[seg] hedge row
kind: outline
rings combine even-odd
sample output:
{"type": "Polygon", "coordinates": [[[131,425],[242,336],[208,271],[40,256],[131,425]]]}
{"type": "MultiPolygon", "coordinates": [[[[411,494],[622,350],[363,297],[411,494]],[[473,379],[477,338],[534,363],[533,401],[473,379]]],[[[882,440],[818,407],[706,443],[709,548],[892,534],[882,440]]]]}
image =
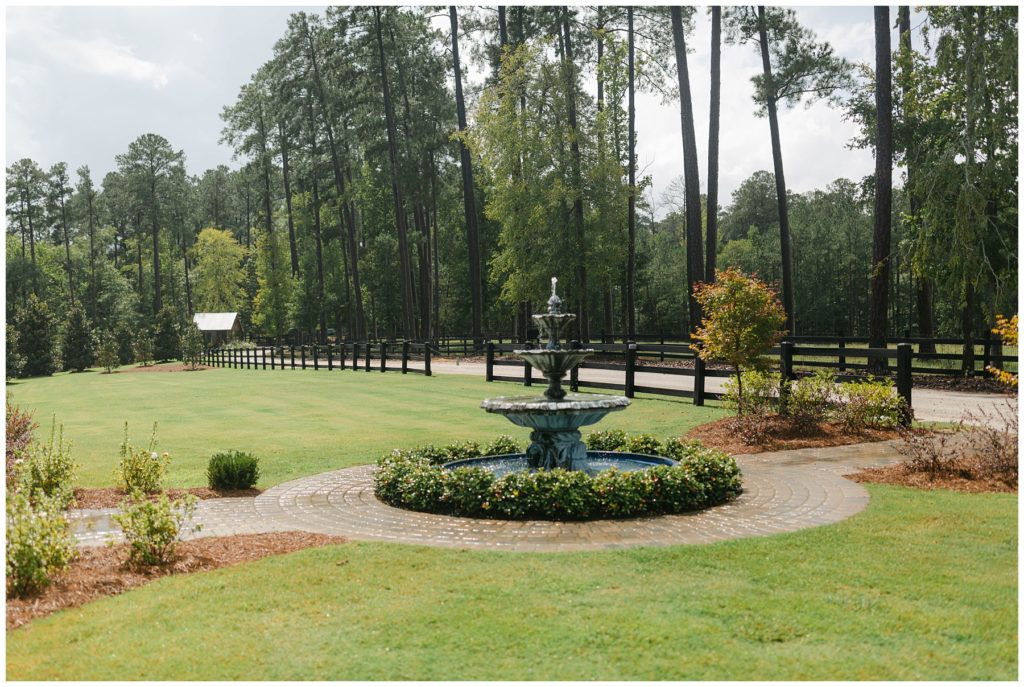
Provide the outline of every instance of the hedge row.
{"type": "Polygon", "coordinates": [[[395,507],[438,514],[502,519],[579,520],[634,517],[644,515],[681,513],[721,504],[741,494],[740,472],[734,460],[724,452],[704,447],[697,442],[668,442],[679,465],[653,467],[642,471],[626,472],[610,469],[592,477],[583,472],[559,470],[511,473],[499,478],[483,468],[470,467],[445,470],[438,466],[434,449],[397,450],[379,459],[374,492],[380,500],[395,507]]]}

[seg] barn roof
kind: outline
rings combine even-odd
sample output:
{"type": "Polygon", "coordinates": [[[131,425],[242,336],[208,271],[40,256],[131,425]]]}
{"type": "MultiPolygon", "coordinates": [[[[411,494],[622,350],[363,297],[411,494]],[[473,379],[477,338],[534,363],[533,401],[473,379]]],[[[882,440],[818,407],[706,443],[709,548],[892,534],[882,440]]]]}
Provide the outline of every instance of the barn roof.
{"type": "Polygon", "coordinates": [[[193,319],[197,326],[202,331],[231,331],[234,327],[238,317],[238,312],[225,312],[223,313],[195,313],[193,319]]]}

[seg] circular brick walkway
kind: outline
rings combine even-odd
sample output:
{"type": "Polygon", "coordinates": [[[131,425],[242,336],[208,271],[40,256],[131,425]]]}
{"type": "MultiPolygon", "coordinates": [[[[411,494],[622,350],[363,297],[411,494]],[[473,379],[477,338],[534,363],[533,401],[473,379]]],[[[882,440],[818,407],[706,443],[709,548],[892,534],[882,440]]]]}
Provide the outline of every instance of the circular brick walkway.
{"type": "MultiPolygon", "coordinates": [[[[451,517],[401,510],[384,505],[373,496],[373,466],[360,466],[303,478],[274,487],[254,498],[213,499],[199,503],[195,517],[204,527],[193,537],[294,530],[345,536],[357,540],[374,540],[451,547],[525,551],[558,551],[702,543],[785,532],[836,522],[860,512],[869,503],[866,490],[841,476],[864,467],[894,463],[902,458],[889,442],[839,447],[785,451],[737,457],[743,476],[744,493],[732,503],[689,514],[643,518],[584,522],[508,521],[451,517]]],[[[97,544],[118,533],[110,518],[111,510],[75,511],[71,517],[81,544],[97,544]]]]}

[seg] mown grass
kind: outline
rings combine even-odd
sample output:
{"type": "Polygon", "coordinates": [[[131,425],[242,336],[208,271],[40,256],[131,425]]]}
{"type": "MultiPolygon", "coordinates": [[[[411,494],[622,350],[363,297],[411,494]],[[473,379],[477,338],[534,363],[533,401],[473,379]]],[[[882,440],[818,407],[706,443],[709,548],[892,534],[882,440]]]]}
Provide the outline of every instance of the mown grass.
{"type": "Polygon", "coordinates": [[[869,486],[873,500],[866,511],[840,524],[779,536],[708,545],[560,554],[513,554],[360,543],[304,551],[210,573],[166,578],[139,590],[60,613],[7,634],[7,679],[83,679],[574,680],[578,679],[855,680],[1014,680],[1017,676],[1017,495],[913,491],[897,487],[869,486]]]}
{"type": "MultiPolygon", "coordinates": [[[[77,484],[89,487],[112,486],[126,419],[133,444],[147,446],[153,422],[158,422],[158,449],[172,454],[167,486],[181,487],[206,485],[205,469],[211,454],[232,449],[252,452],[261,459],[261,486],[270,486],[297,477],[373,461],[390,448],[471,440],[485,443],[503,432],[527,443],[528,432],[478,408],[482,398],[524,392],[521,384],[487,383],[478,378],[445,375],[433,377],[380,372],[210,369],[198,372],[135,372],[123,367],[117,374],[104,374],[94,371],[23,380],[7,385],[8,401],[33,411],[43,436],[54,413],[73,444],[73,457],[80,465],[77,484]]],[[[687,401],[642,396],[626,411],[610,414],[600,427],[652,433],[661,438],[680,435],[695,425],[723,416],[723,411],[713,407],[697,408],[687,401]]]]}

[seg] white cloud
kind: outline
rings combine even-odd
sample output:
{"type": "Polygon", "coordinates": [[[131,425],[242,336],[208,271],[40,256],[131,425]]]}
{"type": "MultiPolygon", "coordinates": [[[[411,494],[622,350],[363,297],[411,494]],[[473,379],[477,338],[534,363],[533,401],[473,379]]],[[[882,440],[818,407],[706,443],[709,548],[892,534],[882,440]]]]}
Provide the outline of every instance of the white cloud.
{"type": "Polygon", "coordinates": [[[37,14],[23,17],[11,16],[8,26],[8,42],[17,41],[21,47],[45,56],[60,66],[96,76],[125,79],[146,84],[156,89],[162,88],[169,83],[170,69],[163,65],[139,57],[132,46],[101,36],[87,38],[69,35],[59,29],[51,19],[53,14],[37,14]]]}

